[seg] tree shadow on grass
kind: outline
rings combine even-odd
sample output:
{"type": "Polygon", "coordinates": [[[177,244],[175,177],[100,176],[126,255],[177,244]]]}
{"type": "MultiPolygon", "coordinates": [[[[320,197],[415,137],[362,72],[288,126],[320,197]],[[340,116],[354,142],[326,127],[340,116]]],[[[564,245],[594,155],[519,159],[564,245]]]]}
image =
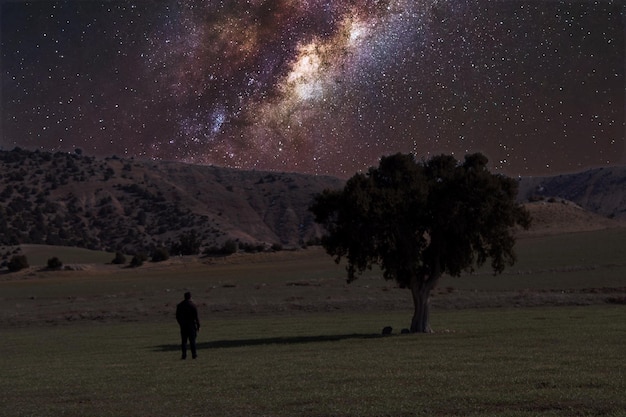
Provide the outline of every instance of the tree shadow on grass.
{"type": "MultiPolygon", "coordinates": [[[[329,335],[307,336],[281,337],[251,339],[219,340],[197,343],[197,350],[209,349],[228,348],[277,344],[281,345],[298,344],[321,342],[332,342],[350,339],[371,339],[385,337],[380,334],[345,334],[341,335],[329,335]]],[[[180,350],[180,344],[165,344],[152,347],[154,352],[161,352],[176,351],[180,350]]]]}

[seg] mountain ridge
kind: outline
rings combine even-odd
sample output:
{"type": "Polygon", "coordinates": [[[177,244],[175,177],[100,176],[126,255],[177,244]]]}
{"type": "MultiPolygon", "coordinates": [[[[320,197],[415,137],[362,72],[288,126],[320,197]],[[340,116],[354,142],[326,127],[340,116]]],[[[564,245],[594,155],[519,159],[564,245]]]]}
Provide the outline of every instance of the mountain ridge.
{"type": "MultiPolygon", "coordinates": [[[[308,209],[314,196],[324,190],[343,187],[345,180],[333,177],[269,171],[248,171],[205,165],[193,165],[180,162],[124,159],[115,156],[99,159],[76,153],[29,151],[17,148],[11,151],[0,151],[0,245],[39,244],[70,246],[127,253],[150,252],[158,247],[171,247],[183,237],[193,234],[203,248],[218,248],[231,240],[248,249],[265,250],[271,247],[294,248],[317,242],[322,232],[308,209]]],[[[559,216],[569,216],[579,222],[592,222],[599,227],[611,227],[613,220],[626,220],[626,167],[614,167],[558,176],[521,178],[519,182],[519,201],[550,202],[572,202],[595,215],[579,217],[579,211],[572,211],[572,206],[545,204],[534,211],[541,214],[541,230],[549,230],[552,214],[558,208],[559,216]]]]}
{"type": "Polygon", "coordinates": [[[0,245],[11,245],[29,243],[75,246],[101,250],[135,252],[173,244],[184,233],[195,233],[204,247],[218,246],[231,239],[243,244],[267,246],[275,245],[296,246],[305,244],[321,233],[307,209],[313,196],[326,188],[340,187],[343,182],[337,178],[277,172],[247,171],[211,166],[191,165],[178,162],[125,160],[115,157],[97,159],[74,154],[17,150],[0,152],[0,231],[0,245]]]}

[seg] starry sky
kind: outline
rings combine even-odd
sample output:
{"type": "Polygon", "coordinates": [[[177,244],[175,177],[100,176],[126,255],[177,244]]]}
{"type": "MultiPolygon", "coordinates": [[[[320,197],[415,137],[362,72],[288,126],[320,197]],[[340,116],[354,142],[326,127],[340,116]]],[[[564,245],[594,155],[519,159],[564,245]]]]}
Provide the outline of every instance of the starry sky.
{"type": "Polygon", "coordinates": [[[2,73],[0,147],[72,152],[79,148],[85,155],[174,160],[249,169],[290,171],[346,177],[375,164],[381,155],[411,151],[421,158],[449,152],[460,158],[468,152],[483,152],[489,157],[492,170],[514,176],[557,174],[626,162],[625,126],[626,8],[624,1],[488,0],[257,0],[103,1],[75,0],[71,1],[3,1],[0,6],[2,73]]]}

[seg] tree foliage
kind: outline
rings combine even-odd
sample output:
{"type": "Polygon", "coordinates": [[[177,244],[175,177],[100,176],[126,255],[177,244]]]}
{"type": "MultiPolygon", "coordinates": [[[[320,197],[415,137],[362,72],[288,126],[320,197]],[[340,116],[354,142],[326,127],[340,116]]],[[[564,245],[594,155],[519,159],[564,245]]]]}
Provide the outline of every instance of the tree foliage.
{"type": "Polygon", "coordinates": [[[317,196],[311,208],[317,222],[325,227],[327,234],[322,239],[322,244],[330,255],[339,263],[343,257],[347,259],[348,282],[356,279],[358,275],[375,264],[379,264],[385,279],[394,280],[402,287],[411,289],[415,306],[411,331],[430,331],[428,320],[428,296],[443,273],[458,277],[463,271],[472,271],[490,259],[493,272],[498,273],[515,261],[514,247],[515,239],[513,231],[516,225],[528,227],[530,220],[528,212],[516,203],[517,183],[510,178],[490,173],[487,168],[487,159],[483,154],[468,154],[462,164],[452,156],[442,155],[418,163],[411,154],[398,154],[382,158],[378,167],[373,167],[365,174],[357,174],[349,179],[342,190],[327,190],[317,196]]]}

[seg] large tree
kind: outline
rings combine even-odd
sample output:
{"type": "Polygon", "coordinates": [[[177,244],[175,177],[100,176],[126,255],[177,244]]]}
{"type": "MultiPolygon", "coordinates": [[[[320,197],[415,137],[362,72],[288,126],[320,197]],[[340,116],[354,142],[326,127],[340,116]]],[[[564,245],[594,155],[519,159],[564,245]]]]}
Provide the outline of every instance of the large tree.
{"type": "Polygon", "coordinates": [[[349,179],[342,190],[327,190],[316,196],[311,208],[317,222],[324,226],[327,232],[321,243],[338,264],[342,258],[346,258],[349,283],[374,264],[379,264],[385,279],[396,281],[401,288],[410,288],[415,308],[410,328],[412,332],[432,332],[429,322],[429,295],[443,274],[458,276],[464,271],[472,271],[490,259],[494,273],[501,273],[506,266],[515,263],[514,245],[516,224],[528,229],[531,217],[524,207],[516,203],[517,182],[511,178],[490,173],[487,167],[488,160],[483,154],[466,155],[463,163],[448,155],[436,156],[426,161],[417,161],[411,154],[398,154],[381,158],[379,167],[373,167],[365,174],[358,173],[349,179]]]}

